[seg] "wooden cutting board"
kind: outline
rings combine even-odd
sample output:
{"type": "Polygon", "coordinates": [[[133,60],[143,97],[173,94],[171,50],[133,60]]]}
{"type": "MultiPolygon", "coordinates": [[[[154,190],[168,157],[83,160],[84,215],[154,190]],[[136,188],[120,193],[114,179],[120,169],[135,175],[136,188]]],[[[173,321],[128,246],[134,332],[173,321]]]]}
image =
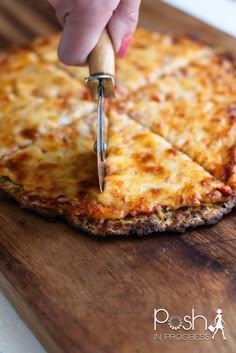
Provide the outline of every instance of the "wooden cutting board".
{"type": "MultiPolygon", "coordinates": [[[[15,202],[3,199],[0,202],[0,286],[21,316],[50,353],[152,353],[156,352],[173,353],[196,352],[213,353],[234,353],[236,343],[236,294],[236,209],[215,226],[203,227],[188,231],[183,235],[171,234],[155,235],[142,239],[135,238],[104,240],[91,239],[61,222],[51,223],[32,213],[20,209],[15,202]],[[211,333],[203,329],[204,318],[195,319],[195,331],[173,330],[165,323],[159,325],[156,333],[153,329],[153,308],[168,310],[169,316],[178,315],[183,318],[186,314],[192,316],[192,309],[196,310],[194,315],[204,315],[209,324],[213,324],[217,309],[222,309],[227,341],[223,341],[220,331],[214,340],[200,340],[200,334],[211,333]],[[154,339],[154,334],[193,334],[186,340],[154,339]]],[[[46,1],[41,1],[37,5],[35,1],[3,0],[0,4],[0,46],[4,47],[17,44],[25,44],[35,35],[55,32],[59,28],[56,20],[46,1]]],[[[142,1],[140,24],[149,28],[177,33],[194,33],[209,42],[223,47],[235,53],[236,40],[158,1],[142,1]]],[[[164,321],[166,313],[160,312],[158,318],[164,321]]]]}

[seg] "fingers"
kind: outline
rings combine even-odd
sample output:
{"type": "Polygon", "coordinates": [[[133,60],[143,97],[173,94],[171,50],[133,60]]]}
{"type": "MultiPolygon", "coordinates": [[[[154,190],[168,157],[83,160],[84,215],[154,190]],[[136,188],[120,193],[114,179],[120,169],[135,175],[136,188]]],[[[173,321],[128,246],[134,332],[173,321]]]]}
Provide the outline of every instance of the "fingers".
{"type": "Polygon", "coordinates": [[[72,13],[67,15],[65,19],[63,31],[60,43],[58,49],[58,54],[59,58],[64,64],[69,65],[83,65],[86,61],[88,56],[91,51],[95,46],[98,41],[102,31],[106,24],[109,18],[105,17],[96,19],[87,18],[76,13],[72,13]]]}
{"type": "Polygon", "coordinates": [[[112,17],[108,25],[109,32],[111,36],[115,50],[119,57],[123,57],[125,54],[131,41],[133,32],[134,32],[137,25],[138,19],[139,9],[141,0],[121,0],[118,6],[114,12],[112,17]]]}
{"type": "Polygon", "coordinates": [[[90,0],[88,3],[88,0],[48,0],[55,9],[59,20],[63,26],[63,31],[58,50],[59,59],[66,65],[82,65],[86,63],[88,55],[96,45],[104,28],[108,25],[108,29],[116,52],[121,57],[123,57],[129,46],[132,36],[137,24],[139,8],[141,0],[90,0]]]}
{"type": "MultiPolygon", "coordinates": [[[[119,0],[104,0],[102,5],[101,0],[90,1],[89,7],[87,1],[77,1],[76,6],[68,11],[64,18],[64,25],[61,39],[58,50],[59,59],[66,65],[82,65],[86,63],[88,55],[97,43],[103,30],[107,24],[119,2],[119,0]]],[[[62,19],[62,13],[65,13],[65,9],[64,11],[57,11],[58,17],[62,19]]]]}

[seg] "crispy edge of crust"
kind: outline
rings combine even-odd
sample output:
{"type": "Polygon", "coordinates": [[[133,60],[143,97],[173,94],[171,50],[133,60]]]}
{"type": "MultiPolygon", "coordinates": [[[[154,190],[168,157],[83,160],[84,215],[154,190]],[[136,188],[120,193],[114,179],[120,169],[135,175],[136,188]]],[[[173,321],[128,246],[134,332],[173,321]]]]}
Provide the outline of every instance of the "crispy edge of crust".
{"type": "Polygon", "coordinates": [[[100,219],[90,218],[83,215],[74,215],[72,216],[67,214],[66,205],[57,202],[49,208],[45,203],[48,200],[41,200],[39,196],[32,199],[23,189],[20,185],[15,184],[5,177],[0,177],[0,189],[5,194],[13,198],[19,202],[22,208],[32,210],[47,218],[53,220],[59,217],[64,219],[76,229],[81,230],[94,236],[106,237],[107,236],[125,236],[132,235],[143,236],[154,233],[167,232],[184,232],[187,228],[202,225],[208,225],[217,223],[225,214],[229,213],[236,204],[236,195],[231,196],[229,200],[225,202],[209,205],[203,205],[199,207],[185,207],[174,210],[165,210],[163,217],[159,217],[157,213],[153,213],[148,215],[143,215],[131,216],[120,219],[100,219]]]}
{"type": "Polygon", "coordinates": [[[225,214],[229,213],[236,204],[236,196],[234,196],[228,201],[210,206],[190,207],[186,207],[175,210],[169,210],[164,213],[164,217],[162,219],[155,213],[148,215],[140,215],[132,217],[128,217],[121,219],[96,220],[90,219],[86,219],[85,217],[75,218],[66,220],[75,227],[79,228],[94,235],[105,237],[105,236],[120,235],[126,236],[131,235],[144,236],[149,234],[165,232],[177,232],[181,233],[185,232],[187,228],[191,227],[195,228],[197,226],[214,224],[218,222],[225,214]]]}

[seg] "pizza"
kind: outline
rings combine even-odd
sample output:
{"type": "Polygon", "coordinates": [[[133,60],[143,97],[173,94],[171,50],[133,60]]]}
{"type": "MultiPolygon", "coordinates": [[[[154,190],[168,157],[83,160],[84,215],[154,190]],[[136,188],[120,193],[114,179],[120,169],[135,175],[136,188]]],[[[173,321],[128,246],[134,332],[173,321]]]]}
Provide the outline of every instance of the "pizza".
{"type": "Polygon", "coordinates": [[[97,103],[91,99],[84,78],[88,75],[87,68],[66,67],[58,61],[56,53],[59,35],[36,39],[26,48],[15,49],[3,55],[0,64],[0,190],[16,200],[23,206],[49,217],[62,217],[75,227],[92,235],[106,236],[136,234],[140,236],[155,232],[172,231],[182,232],[189,227],[215,223],[236,205],[236,106],[235,97],[236,85],[235,65],[233,61],[215,52],[210,47],[187,38],[174,38],[169,35],[137,29],[131,47],[125,59],[118,59],[116,65],[116,98],[105,103],[105,109],[108,132],[105,185],[103,193],[99,191],[97,173],[97,162],[93,147],[96,137],[97,103]]]}

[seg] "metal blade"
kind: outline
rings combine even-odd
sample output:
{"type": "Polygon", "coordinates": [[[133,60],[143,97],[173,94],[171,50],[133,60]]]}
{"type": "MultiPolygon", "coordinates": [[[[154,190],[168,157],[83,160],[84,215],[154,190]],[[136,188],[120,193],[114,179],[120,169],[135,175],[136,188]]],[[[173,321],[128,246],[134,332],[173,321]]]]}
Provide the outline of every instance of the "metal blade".
{"type": "Polygon", "coordinates": [[[97,122],[97,140],[95,144],[95,150],[97,154],[97,162],[98,174],[99,186],[101,193],[104,189],[105,166],[105,154],[106,150],[105,135],[105,125],[103,109],[104,97],[104,89],[102,84],[102,80],[99,80],[98,91],[98,101],[97,122]]]}
{"type": "Polygon", "coordinates": [[[97,155],[97,166],[98,172],[99,186],[101,193],[104,189],[105,165],[106,141],[107,134],[103,108],[104,102],[104,98],[111,98],[115,97],[114,88],[115,83],[114,76],[108,74],[104,74],[95,74],[86,78],[87,84],[92,97],[94,99],[98,98],[97,124],[97,139],[94,145],[94,149],[97,155]]]}

